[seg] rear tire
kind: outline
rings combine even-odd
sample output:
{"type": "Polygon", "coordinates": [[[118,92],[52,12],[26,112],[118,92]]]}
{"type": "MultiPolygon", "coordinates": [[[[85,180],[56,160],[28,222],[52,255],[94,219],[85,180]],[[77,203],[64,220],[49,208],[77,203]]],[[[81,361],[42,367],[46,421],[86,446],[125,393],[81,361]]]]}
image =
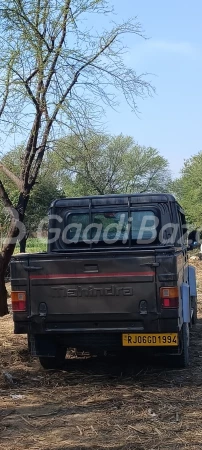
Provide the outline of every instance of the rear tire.
{"type": "Polygon", "coordinates": [[[192,320],[192,325],[195,325],[197,322],[197,296],[192,296],[191,299],[191,306],[193,311],[192,320]]]}
{"type": "Polygon", "coordinates": [[[189,325],[188,323],[184,323],[182,326],[181,333],[181,341],[182,351],[180,355],[173,356],[172,359],[172,360],[174,367],[179,368],[186,368],[189,364],[189,325]]]}
{"type": "Polygon", "coordinates": [[[64,347],[58,347],[57,350],[56,354],[54,357],[50,357],[40,356],[39,359],[41,366],[46,370],[55,370],[62,369],[64,366],[66,353],[67,349],[64,347]]]}
{"type": "Polygon", "coordinates": [[[31,336],[28,332],[27,336],[28,350],[28,351],[31,356],[31,336]]]}

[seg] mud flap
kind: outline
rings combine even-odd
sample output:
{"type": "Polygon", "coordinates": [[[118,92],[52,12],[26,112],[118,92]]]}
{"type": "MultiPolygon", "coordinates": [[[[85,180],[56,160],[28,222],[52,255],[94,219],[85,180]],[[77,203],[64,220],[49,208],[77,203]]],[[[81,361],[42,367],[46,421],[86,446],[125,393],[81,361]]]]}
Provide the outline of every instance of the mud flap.
{"type": "Polygon", "coordinates": [[[186,323],[190,323],[191,319],[191,308],[190,293],[190,289],[188,284],[184,283],[182,283],[181,288],[182,307],[183,322],[186,323]]]}
{"type": "Polygon", "coordinates": [[[34,343],[32,340],[31,351],[31,355],[39,357],[39,356],[44,357],[42,356],[51,357],[55,357],[56,353],[56,342],[51,340],[50,337],[45,336],[35,335],[34,338],[34,343]]]}
{"type": "Polygon", "coordinates": [[[195,297],[197,294],[196,277],[196,272],[195,267],[192,266],[188,266],[188,275],[190,290],[190,296],[191,296],[195,297]]]}

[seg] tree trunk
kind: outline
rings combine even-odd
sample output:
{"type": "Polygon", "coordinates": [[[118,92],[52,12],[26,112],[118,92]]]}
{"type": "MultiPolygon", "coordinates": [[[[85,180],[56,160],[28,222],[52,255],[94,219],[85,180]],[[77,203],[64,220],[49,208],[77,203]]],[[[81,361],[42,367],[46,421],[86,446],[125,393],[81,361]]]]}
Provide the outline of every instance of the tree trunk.
{"type": "Polygon", "coordinates": [[[25,253],[26,251],[26,245],[28,237],[28,234],[27,234],[20,240],[19,245],[20,243],[20,253],[25,253]]]}
{"type": "Polygon", "coordinates": [[[15,244],[11,241],[18,233],[18,229],[14,226],[10,228],[9,235],[8,235],[6,243],[3,248],[0,257],[0,317],[4,316],[4,315],[8,314],[7,299],[7,292],[6,288],[5,281],[6,270],[10,261],[10,260],[15,248],[15,244]]]}
{"type": "Polygon", "coordinates": [[[7,292],[5,284],[5,279],[4,258],[1,257],[0,260],[0,317],[4,316],[4,315],[8,314],[7,297],[7,292]]]}
{"type": "MultiPolygon", "coordinates": [[[[16,243],[17,238],[19,234],[19,229],[16,222],[15,218],[11,220],[11,225],[0,255],[0,317],[4,316],[4,315],[8,314],[7,297],[7,292],[5,284],[5,276],[7,268],[14,251],[16,243]]],[[[18,221],[23,224],[24,216],[29,197],[24,195],[21,193],[19,197],[18,205],[16,209],[18,212],[18,221]]]]}

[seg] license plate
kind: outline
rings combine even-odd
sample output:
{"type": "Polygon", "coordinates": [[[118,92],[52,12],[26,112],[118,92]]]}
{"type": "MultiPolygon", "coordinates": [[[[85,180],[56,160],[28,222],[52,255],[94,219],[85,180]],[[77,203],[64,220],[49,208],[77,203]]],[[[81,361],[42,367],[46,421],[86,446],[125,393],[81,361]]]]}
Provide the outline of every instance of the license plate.
{"type": "Polygon", "coordinates": [[[135,346],[142,346],[146,347],[159,346],[178,346],[178,334],[176,333],[172,333],[150,334],[136,334],[128,333],[126,334],[122,334],[122,346],[128,346],[126,347],[135,346]]]}

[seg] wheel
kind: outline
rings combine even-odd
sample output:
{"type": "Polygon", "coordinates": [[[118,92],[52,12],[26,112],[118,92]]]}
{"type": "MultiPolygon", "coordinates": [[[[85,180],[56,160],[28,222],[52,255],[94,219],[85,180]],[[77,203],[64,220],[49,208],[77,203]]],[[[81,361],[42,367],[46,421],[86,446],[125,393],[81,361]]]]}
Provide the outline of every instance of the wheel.
{"type": "Polygon", "coordinates": [[[28,351],[31,355],[31,337],[29,333],[27,335],[28,351]]]}
{"type": "Polygon", "coordinates": [[[192,325],[195,325],[197,321],[197,296],[192,296],[191,299],[191,306],[193,311],[192,320],[192,325]]]}
{"type": "Polygon", "coordinates": [[[64,365],[65,361],[65,358],[67,349],[64,347],[58,347],[57,350],[56,354],[54,357],[50,357],[40,356],[39,359],[40,363],[43,368],[47,370],[51,370],[62,369],[64,365]]]}
{"type": "Polygon", "coordinates": [[[184,323],[181,330],[181,341],[182,351],[180,355],[172,356],[172,361],[174,366],[178,368],[186,368],[189,364],[189,325],[188,323],[184,323]]]}

